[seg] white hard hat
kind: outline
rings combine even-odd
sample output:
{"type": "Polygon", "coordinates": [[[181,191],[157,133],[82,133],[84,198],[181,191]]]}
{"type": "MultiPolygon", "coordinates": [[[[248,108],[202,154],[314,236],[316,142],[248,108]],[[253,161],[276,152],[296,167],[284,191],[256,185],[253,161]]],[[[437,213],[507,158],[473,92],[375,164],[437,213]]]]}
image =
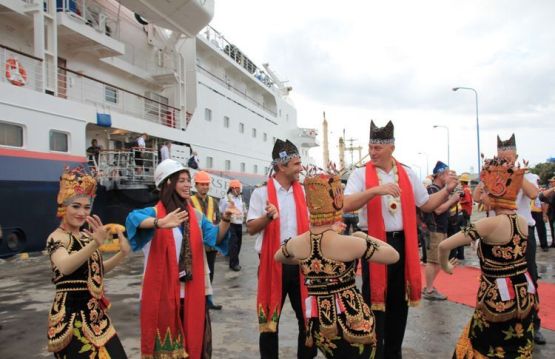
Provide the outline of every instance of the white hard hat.
{"type": "Polygon", "coordinates": [[[160,187],[163,181],[173,174],[187,169],[183,164],[175,160],[170,159],[166,159],[158,164],[154,172],[154,179],[156,187],[160,187]]]}

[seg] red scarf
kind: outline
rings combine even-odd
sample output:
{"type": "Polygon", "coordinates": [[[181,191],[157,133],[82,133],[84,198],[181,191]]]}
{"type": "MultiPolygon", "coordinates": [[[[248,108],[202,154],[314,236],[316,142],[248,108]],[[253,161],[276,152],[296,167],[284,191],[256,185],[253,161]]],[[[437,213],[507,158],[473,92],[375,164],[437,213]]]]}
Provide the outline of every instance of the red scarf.
{"type": "MultiPolygon", "coordinates": [[[[265,227],[260,257],[257,299],[257,307],[259,322],[259,328],[260,332],[276,332],[281,312],[282,288],[282,264],[274,260],[274,256],[280,247],[280,219],[273,220],[265,227]]],[[[296,210],[297,230],[297,234],[303,233],[309,230],[309,223],[306,203],[304,194],[301,186],[296,180],[292,185],[296,210]]],[[[267,183],[268,201],[276,207],[279,214],[279,206],[273,178],[269,178],[267,183]]],[[[305,311],[304,309],[305,299],[308,295],[307,290],[304,284],[304,277],[300,272],[300,283],[303,311],[303,316],[305,311]]]]}
{"type": "MultiPolygon", "coordinates": [[[[183,317],[179,317],[180,305],[180,283],[178,279],[178,267],[176,259],[176,249],[172,229],[157,229],[151,243],[143,284],[141,306],[141,351],[143,357],[153,357],[156,345],[160,347],[162,352],[184,358],[187,352],[191,359],[201,359],[205,319],[205,299],[203,250],[203,245],[201,233],[193,206],[189,205],[190,242],[192,254],[192,261],[193,279],[185,284],[184,312],[183,317]]],[[[165,218],[166,210],[162,203],[158,202],[155,208],[158,218],[165,218]]]]}
{"type": "MultiPolygon", "coordinates": [[[[404,265],[405,275],[405,286],[406,299],[410,305],[416,305],[420,301],[421,295],[421,274],[419,262],[417,229],[416,216],[416,209],[412,185],[406,172],[401,164],[397,161],[394,162],[397,167],[398,182],[401,192],[401,204],[403,224],[403,228],[405,240],[405,261],[404,265]]],[[[387,270],[386,265],[371,263],[369,261],[370,279],[371,301],[373,310],[378,310],[385,311],[385,300],[387,289],[387,270]]],[[[382,196],[375,196],[367,205],[368,234],[383,241],[387,242],[384,222],[382,212],[382,196]]],[[[380,185],[375,166],[369,161],[366,165],[366,189],[380,185]]]]}

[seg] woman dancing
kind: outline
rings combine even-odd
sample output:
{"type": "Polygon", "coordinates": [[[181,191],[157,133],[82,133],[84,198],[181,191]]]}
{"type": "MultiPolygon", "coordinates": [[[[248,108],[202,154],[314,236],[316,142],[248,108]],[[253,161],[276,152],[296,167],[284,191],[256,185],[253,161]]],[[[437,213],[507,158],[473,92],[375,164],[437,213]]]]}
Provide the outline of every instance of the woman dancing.
{"type": "Polygon", "coordinates": [[[356,259],[387,264],[395,263],[399,258],[398,252],[386,243],[373,238],[362,232],[357,232],[350,236],[344,236],[337,233],[336,223],[342,221],[343,191],[339,176],[324,174],[316,174],[306,178],[304,182],[307,204],[310,214],[310,230],[285,242],[275,254],[275,259],[286,264],[299,264],[304,275],[308,294],[305,304],[305,313],[308,320],[306,345],[311,347],[315,344],[327,358],[373,358],[375,351],[375,327],[373,314],[364,301],[355,284],[356,259]]]}
{"type": "Polygon", "coordinates": [[[481,268],[480,285],[478,290],[476,307],[470,322],[465,328],[457,344],[453,358],[531,358],[534,347],[534,335],[533,316],[536,315],[537,303],[535,297],[536,289],[527,270],[526,256],[528,230],[527,221],[516,213],[516,198],[521,186],[525,170],[511,167],[505,161],[496,158],[486,161],[480,175],[484,188],[482,196],[483,202],[495,211],[495,216],[482,219],[474,224],[470,223],[459,232],[442,242],[439,247],[439,256],[442,269],[452,275],[456,260],[449,261],[448,257],[451,250],[459,246],[468,244],[479,240],[477,250],[481,268]]]}
{"type": "Polygon", "coordinates": [[[105,262],[98,249],[108,237],[108,233],[97,215],[90,216],[92,204],[96,191],[96,180],[78,167],[72,170],[66,169],[61,177],[57,215],[61,220],[60,226],[48,236],[47,249],[50,256],[52,273],[52,281],[56,286],[55,298],[49,314],[48,339],[48,350],[58,358],[127,358],[108,313],[109,303],[104,295],[103,275],[113,269],[130,252],[130,247],[122,232],[118,231],[120,251],[105,262]],[[90,229],[80,230],[86,222],[90,229]]]}

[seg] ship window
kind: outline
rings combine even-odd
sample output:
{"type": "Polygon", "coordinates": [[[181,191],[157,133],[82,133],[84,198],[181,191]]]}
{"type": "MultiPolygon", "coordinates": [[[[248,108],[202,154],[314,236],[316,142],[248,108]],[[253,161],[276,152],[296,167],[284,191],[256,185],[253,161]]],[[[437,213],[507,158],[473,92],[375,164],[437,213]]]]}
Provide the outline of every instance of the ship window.
{"type": "Polygon", "coordinates": [[[255,164],[253,167],[253,173],[257,174],[258,172],[258,165],[255,164]]]}
{"type": "Polygon", "coordinates": [[[226,128],[229,128],[230,126],[230,118],[228,116],[224,116],[223,120],[224,124],[225,129],[226,128]]]}
{"type": "Polygon", "coordinates": [[[0,123],[0,145],[7,146],[19,147],[23,147],[23,127],[18,125],[5,123],[0,123]]]}
{"type": "Polygon", "coordinates": [[[269,173],[269,167],[264,167],[264,172],[267,176],[269,173]]]}
{"type": "Polygon", "coordinates": [[[119,103],[118,102],[118,91],[116,88],[109,86],[105,86],[105,101],[108,102],[115,104],[119,103]]]}
{"type": "Polygon", "coordinates": [[[213,157],[207,156],[206,159],[206,167],[209,168],[213,168],[213,157]]]}
{"type": "Polygon", "coordinates": [[[241,172],[245,172],[246,170],[246,164],[243,162],[241,162],[240,166],[241,172]]]}
{"type": "Polygon", "coordinates": [[[279,110],[279,116],[280,118],[282,116],[282,112],[280,108],[279,110]]]}
{"type": "Polygon", "coordinates": [[[227,171],[231,170],[231,161],[229,160],[225,160],[225,170],[227,171]]]}
{"type": "Polygon", "coordinates": [[[63,132],[52,130],[50,132],[49,147],[51,151],[68,152],[68,134],[63,132]]]}
{"type": "Polygon", "coordinates": [[[274,144],[276,141],[276,137],[273,137],[272,140],[274,144]]]}
{"type": "Polygon", "coordinates": [[[244,133],[245,131],[245,127],[244,123],[239,123],[239,131],[240,133],[244,133]]]}
{"type": "Polygon", "coordinates": [[[286,121],[289,121],[289,114],[286,114],[286,121]]]}
{"type": "Polygon", "coordinates": [[[253,128],[252,131],[252,137],[255,138],[256,138],[257,134],[257,132],[256,128],[253,128]]]}
{"type": "Polygon", "coordinates": [[[209,122],[212,121],[212,113],[211,109],[207,108],[205,108],[205,120],[209,122]]]}
{"type": "Polygon", "coordinates": [[[263,141],[266,142],[268,137],[267,133],[263,133],[263,141]]]}

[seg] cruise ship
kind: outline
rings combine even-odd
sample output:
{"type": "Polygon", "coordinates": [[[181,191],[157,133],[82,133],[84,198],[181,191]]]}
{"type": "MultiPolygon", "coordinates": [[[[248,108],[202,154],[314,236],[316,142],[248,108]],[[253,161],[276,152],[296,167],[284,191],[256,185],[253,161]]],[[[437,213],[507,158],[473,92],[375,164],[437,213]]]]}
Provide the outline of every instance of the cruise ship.
{"type": "Polygon", "coordinates": [[[304,158],[309,158],[309,149],[318,145],[316,129],[298,127],[296,111],[290,97],[292,89],[268,64],[257,65],[239,47],[209,25],[215,5],[213,0],[0,0],[0,62],[3,67],[0,76],[0,256],[44,249],[46,237],[59,223],[55,216],[59,176],[65,166],[89,166],[96,174],[100,185],[93,209],[104,221],[122,223],[129,209],[152,204],[156,201],[152,172],[159,161],[159,148],[165,142],[171,142],[171,156],[185,164],[193,153],[197,154],[200,168],[213,173],[213,196],[223,196],[229,178],[239,178],[246,187],[262,182],[269,172],[271,149],[276,138],[288,138],[298,146],[304,158]],[[102,149],[98,155],[87,156],[87,150],[94,139],[102,149]],[[146,148],[137,147],[137,137],[147,133],[146,148]]]}

